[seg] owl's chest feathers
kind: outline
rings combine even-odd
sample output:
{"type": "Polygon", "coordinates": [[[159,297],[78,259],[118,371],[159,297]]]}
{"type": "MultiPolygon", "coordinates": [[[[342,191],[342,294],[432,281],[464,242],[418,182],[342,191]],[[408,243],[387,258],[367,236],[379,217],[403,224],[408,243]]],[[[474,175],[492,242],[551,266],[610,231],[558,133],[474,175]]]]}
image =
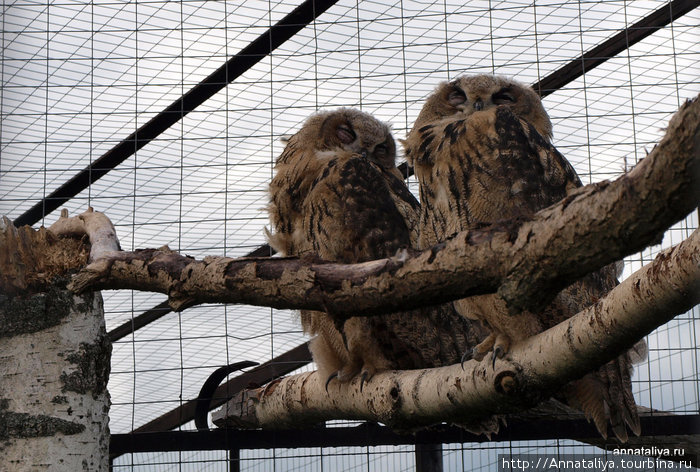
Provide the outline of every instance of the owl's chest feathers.
{"type": "Polygon", "coordinates": [[[544,158],[553,152],[548,148],[533,150],[524,132],[528,125],[516,119],[507,128],[495,126],[496,113],[491,112],[477,112],[464,119],[442,120],[430,128],[425,128],[430,134],[422,147],[430,157],[416,162],[416,172],[421,183],[421,196],[427,207],[424,211],[433,212],[444,219],[453,221],[444,223],[445,229],[454,232],[466,229],[475,223],[490,223],[500,220],[528,216],[551,203],[550,199],[556,200],[560,192],[555,190],[552,185],[561,171],[544,158]],[[543,189],[549,189],[554,194],[549,197],[543,189]]]}

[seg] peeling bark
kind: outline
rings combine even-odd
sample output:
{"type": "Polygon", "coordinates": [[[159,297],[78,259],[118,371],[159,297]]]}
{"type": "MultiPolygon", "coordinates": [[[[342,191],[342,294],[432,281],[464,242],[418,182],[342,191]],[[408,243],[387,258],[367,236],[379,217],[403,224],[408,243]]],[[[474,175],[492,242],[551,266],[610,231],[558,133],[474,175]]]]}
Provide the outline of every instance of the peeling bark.
{"type": "Polygon", "coordinates": [[[696,230],[685,242],[658,255],[656,259],[624,281],[596,304],[554,327],[513,346],[506,359],[497,360],[493,369],[490,359],[434,369],[383,372],[375,375],[361,391],[359,377],[348,384],[332,383],[326,392],[325,381],[313,371],[281,379],[261,388],[244,391],[212,415],[217,425],[250,428],[273,428],[296,427],[333,419],[353,419],[377,421],[399,430],[427,426],[445,421],[469,426],[492,415],[519,411],[533,406],[547,398],[562,385],[596,368],[630,348],[644,335],[700,302],[700,230],[696,230]]]}
{"type": "Polygon", "coordinates": [[[515,312],[524,308],[535,310],[549,302],[559,290],[584,275],[659,241],[664,230],[696,208],[700,199],[700,99],[686,103],[672,119],[665,137],[636,168],[612,182],[603,182],[582,187],[560,202],[539,212],[529,221],[514,221],[460,233],[452,239],[423,252],[404,253],[396,257],[352,265],[317,263],[291,258],[242,258],[208,257],[201,261],[174,253],[167,248],[125,252],[113,252],[91,264],[75,277],[71,286],[73,290],[127,288],[168,294],[170,306],[179,311],[194,304],[223,302],[326,311],[337,318],[391,312],[486,293],[498,292],[515,312]]]}
{"type": "Polygon", "coordinates": [[[92,291],[77,296],[66,288],[69,273],[87,263],[89,247],[81,240],[61,239],[55,234],[42,228],[36,232],[27,226],[16,230],[6,218],[0,225],[0,343],[0,470],[54,470],[89,471],[108,470],[108,422],[109,400],[107,385],[111,347],[105,331],[101,295],[92,291]]]}

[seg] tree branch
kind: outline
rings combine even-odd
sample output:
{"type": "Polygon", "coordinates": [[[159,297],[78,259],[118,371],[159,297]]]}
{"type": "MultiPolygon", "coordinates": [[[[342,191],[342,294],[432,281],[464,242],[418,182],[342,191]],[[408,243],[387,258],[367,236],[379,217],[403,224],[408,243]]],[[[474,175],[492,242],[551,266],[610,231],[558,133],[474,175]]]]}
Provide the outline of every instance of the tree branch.
{"type": "Polygon", "coordinates": [[[332,419],[361,419],[381,422],[395,429],[415,428],[445,421],[473,424],[490,415],[518,411],[532,406],[546,398],[560,386],[591,371],[630,348],[644,335],[700,302],[700,230],[696,230],[686,241],[658,255],[655,260],[624,281],[596,304],[554,327],[513,346],[507,359],[497,361],[493,369],[490,360],[466,362],[463,369],[458,365],[432,369],[378,373],[361,391],[359,377],[348,383],[331,383],[330,392],[325,391],[325,381],[314,371],[281,379],[261,388],[242,392],[213,415],[218,426],[280,428],[311,424],[332,419]]]}
{"type": "Polygon", "coordinates": [[[498,292],[514,311],[537,308],[546,304],[562,288],[584,275],[660,240],[663,231],[694,209],[700,198],[700,99],[685,103],[672,119],[664,138],[639,165],[612,183],[607,181],[582,187],[560,202],[537,213],[531,221],[514,221],[460,233],[452,239],[423,252],[405,252],[396,257],[352,265],[317,263],[291,258],[242,258],[208,257],[201,261],[176,254],[167,248],[113,253],[91,264],[73,279],[73,290],[126,288],[167,293],[172,308],[178,311],[195,304],[223,302],[287,308],[322,310],[339,317],[377,314],[433,304],[479,294],[498,292]]]}

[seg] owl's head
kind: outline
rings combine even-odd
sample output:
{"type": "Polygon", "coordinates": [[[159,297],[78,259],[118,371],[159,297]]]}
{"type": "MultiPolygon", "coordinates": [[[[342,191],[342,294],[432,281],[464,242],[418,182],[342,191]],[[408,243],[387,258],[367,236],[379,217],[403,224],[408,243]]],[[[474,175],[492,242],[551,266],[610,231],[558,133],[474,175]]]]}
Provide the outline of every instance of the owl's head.
{"type": "Polygon", "coordinates": [[[423,126],[449,116],[460,115],[465,117],[477,112],[499,106],[509,107],[515,115],[531,124],[546,140],[551,140],[552,134],[552,124],[537,93],[529,86],[505,77],[490,75],[476,75],[474,76],[461,76],[452,81],[441,83],[430,97],[426,101],[414,125],[414,129],[419,129],[423,126]]]}
{"type": "Polygon", "coordinates": [[[388,125],[379,121],[369,114],[350,108],[341,108],[337,110],[318,113],[309,118],[300,132],[300,137],[313,145],[316,151],[331,151],[342,150],[361,155],[385,168],[395,167],[396,147],[395,142],[388,125]]]}

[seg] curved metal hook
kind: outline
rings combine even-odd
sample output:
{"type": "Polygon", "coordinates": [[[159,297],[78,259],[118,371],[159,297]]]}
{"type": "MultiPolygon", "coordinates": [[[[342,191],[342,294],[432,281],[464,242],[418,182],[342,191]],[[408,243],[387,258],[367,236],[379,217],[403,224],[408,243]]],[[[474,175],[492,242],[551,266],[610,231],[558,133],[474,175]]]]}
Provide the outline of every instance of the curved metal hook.
{"type": "Polygon", "coordinates": [[[230,373],[244,368],[258,365],[258,362],[248,361],[241,361],[224,366],[217,369],[209,376],[203,385],[196,400],[194,420],[198,431],[209,429],[207,416],[214,393],[221,382],[230,373]]]}

